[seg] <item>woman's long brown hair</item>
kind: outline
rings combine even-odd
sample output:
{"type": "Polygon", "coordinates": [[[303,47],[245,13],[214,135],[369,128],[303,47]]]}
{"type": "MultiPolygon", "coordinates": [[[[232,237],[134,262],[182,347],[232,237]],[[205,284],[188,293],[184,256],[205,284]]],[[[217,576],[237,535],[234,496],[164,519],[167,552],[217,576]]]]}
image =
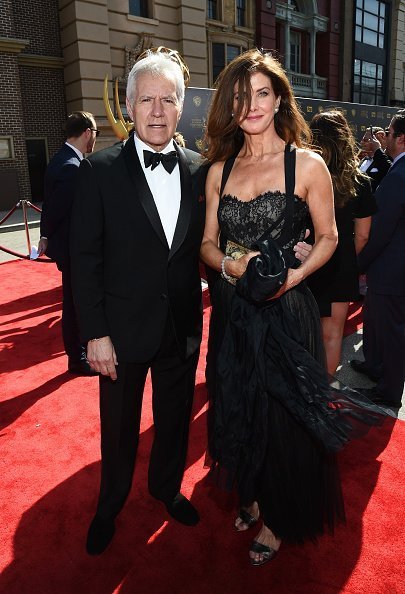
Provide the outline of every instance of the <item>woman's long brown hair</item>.
{"type": "Polygon", "coordinates": [[[273,56],[261,52],[257,49],[252,49],[240,55],[230,62],[220,74],[215,84],[216,90],[209,110],[204,142],[204,156],[211,162],[222,161],[239,152],[244,140],[244,135],[238,125],[241,115],[249,112],[252,97],[250,79],[253,73],[262,73],[270,79],[275,96],[281,98],[279,110],[274,119],[275,129],[278,135],[287,143],[294,143],[297,147],[305,146],[310,140],[310,132],[308,126],[300,112],[284,69],[278,61],[273,56]],[[238,85],[238,106],[233,116],[235,83],[238,85]]]}
{"type": "Polygon", "coordinates": [[[341,111],[332,109],[315,115],[311,120],[310,127],[312,134],[314,148],[319,150],[328,168],[332,178],[335,200],[335,206],[339,208],[345,205],[349,199],[355,197],[357,190],[356,186],[365,175],[358,169],[358,152],[354,136],[346,119],[341,111]]]}

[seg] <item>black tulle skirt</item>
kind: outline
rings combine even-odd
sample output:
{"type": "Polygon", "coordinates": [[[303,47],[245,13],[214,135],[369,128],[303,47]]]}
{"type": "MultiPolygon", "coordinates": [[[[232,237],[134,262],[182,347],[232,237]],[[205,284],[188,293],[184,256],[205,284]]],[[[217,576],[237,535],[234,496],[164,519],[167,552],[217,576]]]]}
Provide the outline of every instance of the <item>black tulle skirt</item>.
{"type": "Polygon", "coordinates": [[[383,423],[385,412],[358,393],[336,383],[331,386],[325,370],[319,314],[315,300],[304,284],[286,293],[279,299],[260,308],[246,302],[235,294],[235,288],[220,278],[210,285],[212,308],[207,360],[207,384],[210,397],[208,420],[208,451],[207,462],[211,468],[210,477],[214,477],[220,486],[238,491],[241,505],[248,506],[254,501],[258,502],[262,519],[276,536],[287,542],[301,543],[308,539],[314,540],[326,530],[332,533],[336,523],[344,521],[345,515],[336,454],[349,439],[363,435],[370,426],[383,423]]]}

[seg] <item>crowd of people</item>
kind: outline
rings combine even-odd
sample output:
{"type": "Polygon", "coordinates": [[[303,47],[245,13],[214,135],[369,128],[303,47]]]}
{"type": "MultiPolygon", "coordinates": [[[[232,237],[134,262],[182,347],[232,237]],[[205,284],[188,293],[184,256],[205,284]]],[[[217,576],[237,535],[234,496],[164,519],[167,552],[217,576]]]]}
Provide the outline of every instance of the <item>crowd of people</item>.
{"type": "MultiPolygon", "coordinates": [[[[260,566],[275,557],[282,542],[300,543],[316,538],[345,519],[336,453],[351,439],[382,423],[389,412],[378,404],[399,405],[404,382],[405,208],[405,111],[394,116],[387,132],[371,128],[363,141],[364,156],[371,161],[360,163],[351,129],[341,112],[333,110],[316,115],[309,127],[301,115],[285,72],[274,57],[255,49],[236,57],[220,74],[208,116],[204,149],[200,155],[174,141],[185,97],[184,65],[178,53],[150,50],[135,63],[127,82],[127,109],[135,128],[129,139],[82,159],[75,171],[75,200],[72,189],[66,208],[69,233],[64,236],[81,345],[87,343],[86,365],[100,376],[101,478],[97,509],[88,529],[87,553],[101,555],[114,537],[115,521],[130,492],[138,444],[143,392],[147,373],[151,372],[155,434],[149,464],[148,486],[151,495],[163,503],[172,518],[191,527],[199,522],[199,512],[181,492],[202,326],[199,258],[206,264],[212,306],[206,372],[209,399],[207,456],[210,479],[239,493],[240,509],[233,524],[238,532],[262,523],[249,549],[249,563],[260,566]],[[358,272],[366,271],[368,283],[364,322],[365,362],[352,362],[354,370],[380,378],[375,390],[367,395],[346,387],[343,391],[330,381],[339,363],[343,331],[349,301],[358,299],[358,272]],[[374,196],[368,171],[381,173],[374,196]]],[[[53,230],[45,224],[51,206],[59,201],[55,194],[44,209],[41,231],[51,247],[53,230]]],[[[79,135],[98,132],[93,117],[79,135]]]]}

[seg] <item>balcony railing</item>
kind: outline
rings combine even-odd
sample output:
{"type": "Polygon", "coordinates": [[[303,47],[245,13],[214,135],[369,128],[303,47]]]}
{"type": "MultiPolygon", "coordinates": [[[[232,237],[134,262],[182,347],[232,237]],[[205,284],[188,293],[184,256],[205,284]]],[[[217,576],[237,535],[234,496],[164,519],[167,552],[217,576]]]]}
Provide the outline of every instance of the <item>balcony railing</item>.
{"type": "Polygon", "coordinates": [[[327,78],[321,77],[317,75],[311,75],[287,71],[288,77],[293,87],[294,92],[297,96],[310,97],[320,99],[327,99],[327,78]]]}

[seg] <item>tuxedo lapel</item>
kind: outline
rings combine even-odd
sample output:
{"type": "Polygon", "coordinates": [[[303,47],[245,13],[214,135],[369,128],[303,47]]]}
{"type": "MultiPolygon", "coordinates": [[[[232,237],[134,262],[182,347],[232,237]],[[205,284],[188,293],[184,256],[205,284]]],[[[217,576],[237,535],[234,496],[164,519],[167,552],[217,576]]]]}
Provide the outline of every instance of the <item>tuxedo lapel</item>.
{"type": "MultiPolygon", "coordinates": [[[[126,165],[133,187],[134,192],[138,198],[154,230],[164,245],[168,247],[167,241],[157,208],[138,157],[133,138],[129,138],[123,148],[123,153],[126,165]]],[[[129,198],[128,203],[132,205],[131,195],[129,198]]]]}
{"type": "Polygon", "coordinates": [[[192,200],[192,181],[189,166],[184,152],[175,144],[176,149],[179,157],[180,179],[181,187],[181,200],[179,214],[175,231],[169,255],[169,259],[171,258],[181,245],[186,235],[190,223],[192,200]]]}

